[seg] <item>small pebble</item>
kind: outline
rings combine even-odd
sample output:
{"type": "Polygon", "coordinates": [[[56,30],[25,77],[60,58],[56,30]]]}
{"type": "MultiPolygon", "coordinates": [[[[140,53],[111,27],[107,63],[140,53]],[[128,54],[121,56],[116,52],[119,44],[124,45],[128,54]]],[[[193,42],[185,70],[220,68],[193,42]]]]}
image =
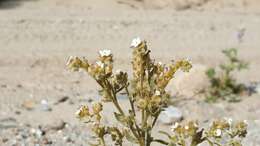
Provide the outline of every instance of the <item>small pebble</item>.
{"type": "Polygon", "coordinates": [[[4,84],[0,86],[3,88],[7,88],[7,85],[4,84]]]}
{"type": "Polygon", "coordinates": [[[52,109],[49,105],[48,101],[44,99],[42,100],[41,101],[41,109],[44,111],[52,111],[52,109]]]}
{"type": "Polygon", "coordinates": [[[27,110],[33,110],[34,109],[36,104],[34,100],[27,100],[22,103],[22,107],[26,109],[27,110]]]}
{"type": "Polygon", "coordinates": [[[61,97],[55,104],[54,102],[55,105],[66,102],[69,98],[68,96],[65,96],[61,97]]]}

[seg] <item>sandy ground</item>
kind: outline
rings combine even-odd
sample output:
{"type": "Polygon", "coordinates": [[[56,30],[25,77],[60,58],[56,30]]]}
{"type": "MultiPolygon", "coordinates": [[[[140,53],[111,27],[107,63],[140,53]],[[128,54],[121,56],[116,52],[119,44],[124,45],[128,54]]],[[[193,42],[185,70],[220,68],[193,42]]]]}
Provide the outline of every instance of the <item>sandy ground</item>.
{"type": "MultiPolygon", "coordinates": [[[[86,140],[74,136],[75,140],[62,142],[70,130],[84,137],[84,131],[80,130],[83,126],[74,116],[74,111],[82,104],[89,103],[90,99],[98,100],[96,89],[97,84],[83,73],[72,73],[66,70],[65,64],[68,56],[73,55],[85,56],[93,62],[97,55],[97,51],[104,48],[111,49],[115,57],[115,67],[123,69],[129,72],[131,53],[129,45],[133,37],[139,36],[147,40],[154,58],[166,62],[175,59],[190,58],[194,64],[194,69],[188,74],[183,75],[179,74],[168,89],[174,94],[178,93],[184,97],[192,99],[180,102],[177,106],[183,111],[184,119],[198,119],[202,122],[213,118],[228,117],[241,120],[246,119],[251,123],[251,131],[245,145],[250,146],[256,146],[260,144],[260,123],[259,119],[260,109],[259,94],[244,98],[241,103],[230,104],[223,102],[211,105],[201,102],[201,97],[192,97],[194,92],[205,86],[206,79],[204,73],[205,69],[210,66],[215,66],[224,61],[220,50],[227,48],[238,48],[240,57],[250,62],[250,70],[244,71],[239,75],[235,74],[239,81],[247,83],[260,81],[259,70],[260,58],[260,6],[257,0],[245,1],[221,1],[217,2],[213,0],[201,4],[193,3],[188,7],[180,7],[174,1],[165,6],[154,0],[150,2],[129,1],[101,0],[33,0],[29,1],[21,0],[0,1],[0,134],[2,138],[3,145],[21,144],[21,140],[12,141],[11,137],[18,134],[11,133],[19,128],[24,130],[44,125],[52,125],[61,120],[71,126],[58,134],[52,133],[47,135],[54,139],[52,145],[74,145],[86,145],[86,140]],[[52,110],[48,111],[42,110],[40,100],[47,100],[52,110]],[[21,105],[28,101],[34,110],[27,110],[21,105]],[[54,104],[63,97],[68,97],[68,101],[58,104],[54,104]],[[13,127],[3,126],[5,121],[14,122],[13,127]]],[[[39,142],[34,140],[23,141],[27,146],[39,142]]],[[[159,124],[158,129],[170,127],[159,124]]],[[[107,123],[112,122],[107,118],[107,123]]],[[[112,109],[105,111],[110,113],[112,109]]]]}

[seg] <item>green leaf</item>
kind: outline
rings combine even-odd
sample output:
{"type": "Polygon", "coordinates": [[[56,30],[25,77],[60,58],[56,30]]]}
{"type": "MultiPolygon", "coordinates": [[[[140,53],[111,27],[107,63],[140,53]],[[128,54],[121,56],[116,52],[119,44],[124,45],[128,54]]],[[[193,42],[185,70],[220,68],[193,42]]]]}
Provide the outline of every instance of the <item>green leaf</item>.
{"type": "Polygon", "coordinates": [[[207,70],[206,73],[209,78],[214,78],[214,77],[216,73],[214,68],[211,68],[207,70]]]}
{"type": "Polygon", "coordinates": [[[124,115],[114,112],[114,113],[116,120],[125,126],[127,126],[127,124],[126,117],[124,115]]]}
{"type": "Polygon", "coordinates": [[[126,131],[125,134],[126,139],[130,142],[133,143],[138,143],[138,140],[132,135],[131,135],[129,131],[126,131]]]}

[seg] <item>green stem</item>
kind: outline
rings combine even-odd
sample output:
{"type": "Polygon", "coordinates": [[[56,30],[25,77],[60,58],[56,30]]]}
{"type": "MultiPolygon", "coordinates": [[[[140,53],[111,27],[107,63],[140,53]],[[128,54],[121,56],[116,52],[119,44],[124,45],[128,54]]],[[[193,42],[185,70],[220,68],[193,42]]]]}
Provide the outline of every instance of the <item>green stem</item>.
{"type": "Polygon", "coordinates": [[[113,102],[116,107],[120,113],[120,114],[125,115],[117,100],[113,100],[113,102]]]}
{"type": "MultiPolygon", "coordinates": [[[[109,86],[112,92],[112,100],[117,109],[120,113],[121,114],[124,116],[125,114],[120,105],[119,104],[118,99],[117,101],[116,93],[113,88],[111,84],[110,84],[108,80],[106,80],[107,85],[109,86]]],[[[140,137],[136,132],[132,125],[129,125],[129,127],[131,131],[138,140],[140,144],[141,142],[142,144],[142,139],[141,141],[140,137]]],[[[136,128],[137,127],[138,127],[136,123],[135,121],[136,128]]],[[[128,93],[129,95],[129,92],[128,93]]]]}
{"type": "Polygon", "coordinates": [[[206,139],[210,145],[210,146],[214,146],[214,144],[218,146],[220,146],[222,145],[216,142],[211,141],[209,138],[206,138],[206,139]]]}
{"type": "MultiPolygon", "coordinates": [[[[136,111],[135,110],[133,97],[130,95],[128,88],[128,86],[126,86],[125,89],[128,96],[132,111],[134,115],[135,116],[136,116],[136,111]]],[[[134,124],[137,130],[139,137],[141,136],[141,131],[140,133],[141,130],[137,124],[135,117],[134,116],[134,124]]]]}
{"type": "Polygon", "coordinates": [[[164,145],[168,145],[169,143],[163,140],[159,139],[155,139],[153,140],[152,141],[152,142],[156,142],[164,145]]]}
{"type": "Polygon", "coordinates": [[[152,125],[152,129],[154,127],[161,112],[160,110],[156,115],[154,119],[152,125]]]}
{"type": "Polygon", "coordinates": [[[122,109],[119,104],[116,96],[116,92],[115,92],[113,87],[107,79],[106,78],[105,82],[107,85],[109,89],[111,89],[112,93],[111,97],[112,95],[112,100],[117,109],[120,113],[120,114],[125,115],[122,109]]]}
{"type": "Polygon", "coordinates": [[[100,141],[101,139],[101,144],[102,146],[106,146],[106,144],[103,136],[102,138],[101,136],[100,141]]]}
{"type": "Polygon", "coordinates": [[[150,129],[148,127],[148,121],[149,113],[146,111],[144,111],[144,119],[142,127],[143,128],[147,129],[144,131],[144,134],[145,146],[150,146],[150,136],[151,138],[150,133],[150,129]]]}
{"type": "Polygon", "coordinates": [[[131,107],[132,111],[134,115],[135,117],[136,115],[135,110],[133,97],[130,95],[129,91],[127,86],[126,85],[125,89],[128,96],[131,107]]]}

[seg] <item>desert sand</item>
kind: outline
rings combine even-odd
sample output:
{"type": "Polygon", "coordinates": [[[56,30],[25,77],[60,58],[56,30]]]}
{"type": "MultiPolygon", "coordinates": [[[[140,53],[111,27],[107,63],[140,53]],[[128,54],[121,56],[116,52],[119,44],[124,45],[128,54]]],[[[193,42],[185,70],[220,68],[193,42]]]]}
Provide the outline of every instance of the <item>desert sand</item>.
{"type": "MultiPolygon", "coordinates": [[[[152,57],[160,61],[165,62],[182,58],[190,58],[194,66],[191,72],[187,74],[178,74],[167,89],[174,95],[179,95],[189,100],[181,100],[176,106],[181,109],[185,120],[192,119],[197,119],[202,123],[217,118],[230,117],[237,120],[248,120],[250,125],[248,136],[244,142],[245,146],[255,146],[260,145],[260,93],[256,93],[249,97],[245,96],[241,102],[231,104],[224,101],[213,104],[204,103],[201,96],[194,96],[194,93],[207,85],[207,79],[204,73],[207,67],[214,67],[225,61],[221,51],[226,48],[238,48],[239,56],[250,63],[250,69],[234,75],[239,81],[247,84],[260,81],[260,59],[260,2],[256,0],[189,0],[185,1],[171,0],[61,0],[6,0],[0,2],[0,145],[33,145],[39,143],[43,145],[88,145],[87,141],[90,137],[87,127],[75,118],[74,112],[81,104],[89,104],[93,100],[99,100],[97,92],[97,84],[83,72],[75,73],[67,70],[65,65],[68,57],[72,55],[85,56],[93,62],[98,55],[98,49],[111,49],[115,59],[115,67],[130,72],[131,49],[129,47],[131,41],[134,37],[139,36],[147,41],[152,53],[152,57]],[[47,101],[49,111],[40,103],[47,101]],[[52,130],[45,131],[38,127],[48,127],[52,130]],[[58,101],[63,98],[66,101],[58,101]],[[39,133],[39,129],[45,133],[39,133]]],[[[169,129],[169,125],[165,125],[158,123],[157,129],[169,129]]],[[[115,123],[107,117],[107,123],[115,123]]],[[[109,114],[112,109],[108,108],[105,112],[109,114]]],[[[122,103],[126,102],[122,98],[122,103]]]]}

